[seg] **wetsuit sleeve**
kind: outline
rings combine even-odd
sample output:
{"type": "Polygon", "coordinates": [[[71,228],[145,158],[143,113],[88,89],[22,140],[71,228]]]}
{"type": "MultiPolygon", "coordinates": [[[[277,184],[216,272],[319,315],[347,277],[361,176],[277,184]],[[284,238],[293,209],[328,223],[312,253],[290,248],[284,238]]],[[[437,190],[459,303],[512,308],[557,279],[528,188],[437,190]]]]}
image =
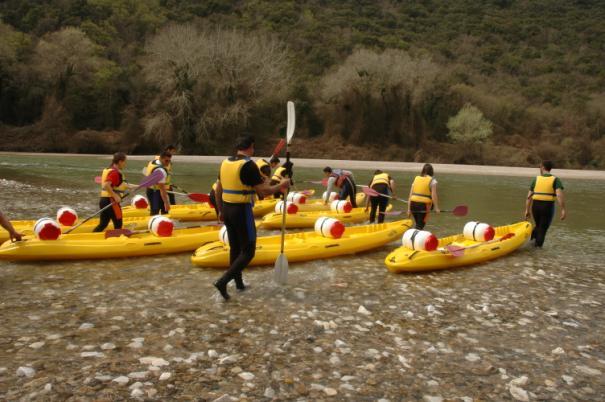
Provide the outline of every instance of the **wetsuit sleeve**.
{"type": "Polygon", "coordinates": [[[564,190],[564,188],[561,180],[557,177],[555,180],[554,185],[555,190],[557,189],[564,190]]]}
{"type": "Polygon", "coordinates": [[[247,161],[242,167],[240,174],[240,178],[243,184],[250,186],[255,186],[263,183],[264,181],[262,177],[259,169],[257,165],[252,161],[247,161]]]}
{"type": "Polygon", "coordinates": [[[535,186],[536,182],[536,178],[534,178],[531,183],[530,187],[530,191],[532,191],[533,193],[535,186]]]}

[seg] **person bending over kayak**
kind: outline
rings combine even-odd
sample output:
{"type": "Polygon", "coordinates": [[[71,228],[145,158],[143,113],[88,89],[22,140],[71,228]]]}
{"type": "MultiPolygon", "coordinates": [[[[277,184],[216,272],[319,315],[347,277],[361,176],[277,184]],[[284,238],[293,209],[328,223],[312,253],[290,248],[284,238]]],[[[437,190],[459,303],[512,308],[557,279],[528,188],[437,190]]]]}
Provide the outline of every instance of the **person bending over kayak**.
{"type": "Polygon", "coordinates": [[[101,177],[101,191],[100,195],[99,208],[102,209],[112,203],[112,208],[107,208],[102,211],[100,215],[100,220],[98,226],[93,229],[93,232],[101,232],[105,230],[111,220],[113,224],[114,229],[122,229],[122,212],[120,204],[121,200],[121,193],[124,193],[128,187],[123,171],[126,165],[126,154],[122,152],[118,152],[113,155],[111,166],[103,170],[101,177]]]}
{"type": "MultiPolygon", "coordinates": [[[[292,170],[293,164],[291,161],[287,161],[280,167],[276,169],[273,175],[269,184],[271,185],[275,185],[279,183],[285,179],[289,180],[290,185],[294,185],[292,178],[293,172],[292,170]]],[[[278,191],[275,191],[274,198],[283,198],[284,194],[282,190],[278,186],[278,191]]],[[[279,163],[279,159],[277,159],[277,163],[279,163]]]]}
{"type": "MultiPolygon", "coordinates": [[[[154,159],[148,163],[144,171],[145,176],[147,176],[158,166],[162,165],[160,161],[160,155],[156,155],[154,159]]],[[[167,187],[167,191],[173,191],[173,187],[170,182],[172,178],[172,161],[165,168],[169,175],[169,181],[166,183],[167,187]]],[[[168,145],[163,151],[175,155],[177,151],[176,147],[173,145],[168,145]]],[[[170,205],[175,205],[176,203],[175,194],[169,192],[168,195],[170,205]]],[[[153,189],[147,187],[146,193],[148,200],[151,200],[151,197],[153,189]]]]}
{"type": "Polygon", "coordinates": [[[339,169],[333,169],[329,167],[323,168],[324,176],[328,178],[326,192],[326,198],[323,203],[327,206],[332,192],[338,192],[333,188],[337,186],[340,190],[339,195],[339,200],[346,200],[348,196],[353,208],[357,208],[356,197],[356,185],[354,179],[353,173],[347,170],[339,169]]]}
{"type": "Polygon", "coordinates": [[[150,215],[153,216],[159,214],[167,214],[170,210],[170,204],[167,191],[170,184],[170,174],[167,167],[170,165],[172,156],[168,151],[163,151],[160,156],[159,160],[160,164],[153,167],[153,169],[148,173],[151,174],[157,170],[163,170],[165,177],[150,189],[152,189],[149,195],[150,211],[150,215]]]}
{"type": "Polygon", "coordinates": [[[11,223],[7,217],[0,210],[0,226],[2,226],[9,234],[11,241],[21,241],[23,234],[16,231],[11,223]]]}
{"type": "Polygon", "coordinates": [[[527,197],[525,211],[525,219],[530,219],[530,210],[535,222],[535,226],[532,232],[531,239],[535,240],[534,247],[542,247],[545,239],[546,233],[551,223],[555,213],[555,199],[560,207],[560,220],[566,219],[566,210],[563,190],[564,190],[563,184],[559,178],[552,175],[550,172],[553,167],[553,162],[546,160],[540,164],[540,175],[535,178],[532,182],[527,197]]]}
{"type": "Polygon", "coordinates": [[[410,189],[407,215],[409,219],[412,215],[415,222],[415,228],[421,230],[425,227],[428,217],[430,211],[434,208],[436,213],[441,213],[438,205],[437,184],[437,180],[433,177],[434,171],[431,164],[425,164],[422,169],[420,176],[416,176],[410,189]]]}
{"type": "Polygon", "coordinates": [[[256,228],[252,209],[253,205],[253,198],[256,193],[267,195],[273,194],[281,188],[287,188],[290,184],[289,179],[285,178],[276,184],[271,185],[264,180],[256,164],[250,159],[254,153],[254,137],[246,136],[237,140],[236,147],[236,155],[225,159],[221,164],[216,190],[216,199],[219,212],[219,220],[223,220],[227,229],[230,251],[230,267],[214,285],[226,301],[230,298],[226,287],[231,280],[235,280],[236,288],[241,291],[246,289],[242,275],[242,271],[254,257],[256,246],[256,228]]]}
{"type": "MultiPolygon", "coordinates": [[[[380,170],[376,170],[372,180],[368,186],[372,189],[381,194],[392,195],[394,191],[395,182],[388,173],[386,173],[380,170]]],[[[372,196],[367,198],[365,210],[367,213],[370,203],[371,205],[371,209],[369,219],[370,224],[375,222],[377,208],[378,210],[378,223],[383,223],[385,218],[386,209],[389,202],[389,198],[381,196],[372,196]]]]}

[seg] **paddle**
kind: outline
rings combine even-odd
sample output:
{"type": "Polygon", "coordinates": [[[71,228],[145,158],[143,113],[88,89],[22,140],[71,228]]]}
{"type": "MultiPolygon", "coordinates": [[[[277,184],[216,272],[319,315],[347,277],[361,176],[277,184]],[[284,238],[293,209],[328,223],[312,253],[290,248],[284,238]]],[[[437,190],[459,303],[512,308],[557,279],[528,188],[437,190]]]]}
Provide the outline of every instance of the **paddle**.
{"type": "Polygon", "coordinates": [[[457,257],[464,255],[465,250],[476,248],[484,245],[499,242],[508,239],[516,235],[512,232],[504,235],[501,238],[479,243],[471,246],[463,247],[459,246],[451,245],[446,246],[445,248],[452,256],[457,257]]]}
{"type": "Polygon", "coordinates": [[[205,203],[209,202],[210,199],[208,194],[200,193],[183,193],[171,191],[167,191],[167,193],[170,193],[187,197],[194,202],[205,203]]]}
{"type": "MultiPolygon", "coordinates": [[[[408,201],[397,197],[391,196],[377,192],[376,190],[372,189],[367,186],[361,186],[362,190],[366,195],[374,197],[381,196],[389,198],[408,203],[408,201]]],[[[453,213],[453,215],[461,217],[462,216],[466,216],[468,213],[468,206],[464,205],[460,205],[455,207],[451,210],[441,210],[440,213],[453,213]]],[[[417,213],[427,213],[431,211],[418,211],[417,213]]]]}
{"type": "MultiPolygon", "coordinates": [[[[132,192],[137,192],[140,188],[153,186],[165,178],[165,175],[162,170],[159,169],[154,171],[151,175],[145,177],[141,182],[132,192]]],[[[67,230],[64,234],[68,234],[75,229],[96,216],[102,213],[106,209],[114,205],[115,204],[111,203],[106,206],[100,210],[89,216],[81,222],[67,230]]],[[[131,192],[126,192],[121,198],[122,200],[129,196],[131,192]]]]}
{"type": "MultiPolygon", "coordinates": [[[[288,190],[287,188],[284,197],[284,204],[282,216],[281,241],[280,254],[276,260],[274,272],[274,280],[278,283],[284,285],[287,283],[288,267],[288,261],[284,252],[285,240],[285,230],[287,209],[286,204],[288,190]]],[[[285,145],[286,151],[286,166],[289,166],[290,156],[288,149],[288,146],[293,137],[295,128],[295,110],[293,101],[287,101],[287,128],[285,145]]]]}

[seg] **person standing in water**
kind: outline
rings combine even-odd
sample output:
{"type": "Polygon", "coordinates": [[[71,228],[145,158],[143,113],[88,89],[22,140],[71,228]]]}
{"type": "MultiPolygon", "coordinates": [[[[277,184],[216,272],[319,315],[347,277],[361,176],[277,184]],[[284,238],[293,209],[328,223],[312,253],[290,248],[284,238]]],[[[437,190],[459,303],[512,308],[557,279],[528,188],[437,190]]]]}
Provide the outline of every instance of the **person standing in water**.
{"type": "Polygon", "coordinates": [[[413,216],[415,223],[415,228],[421,230],[424,228],[428,219],[429,212],[434,209],[436,213],[441,213],[438,205],[437,180],[433,178],[434,172],[432,164],[424,164],[420,175],[416,176],[410,189],[407,213],[408,218],[413,216]]]}
{"type": "Polygon", "coordinates": [[[103,170],[101,177],[101,191],[100,195],[99,208],[103,210],[100,215],[100,220],[98,226],[93,229],[93,232],[101,232],[105,230],[111,220],[113,224],[114,229],[121,229],[122,227],[121,193],[123,193],[129,188],[125,178],[123,171],[126,165],[126,154],[122,152],[118,152],[113,155],[111,166],[103,170]],[[112,204],[111,208],[106,206],[112,204]]]}
{"type": "Polygon", "coordinates": [[[555,199],[560,207],[560,219],[564,220],[566,217],[565,201],[563,192],[564,188],[561,180],[557,177],[553,176],[550,172],[553,167],[553,162],[546,160],[540,164],[540,175],[535,178],[532,182],[527,197],[524,217],[528,220],[532,215],[535,222],[534,228],[530,239],[535,240],[534,247],[542,247],[545,240],[546,233],[550,226],[555,213],[555,199]]]}
{"type": "MultiPolygon", "coordinates": [[[[175,194],[171,192],[173,191],[173,187],[171,183],[172,177],[172,158],[170,163],[164,167],[169,176],[168,175],[168,180],[165,184],[170,206],[171,205],[175,205],[176,201],[175,194]]],[[[153,160],[149,161],[144,170],[145,177],[146,176],[150,175],[153,170],[157,167],[162,165],[161,160],[160,162],[161,155],[156,155],[153,160]]],[[[177,150],[174,145],[168,145],[163,152],[170,153],[172,157],[176,154],[177,150]]],[[[153,189],[149,187],[146,191],[146,195],[150,203],[151,200],[153,189]]]]}
{"type": "MultiPolygon", "coordinates": [[[[369,220],[370,224],[375,222],[377,209],[378,211],[378,223],[383,223],[385,218],[386,209],[389,202],[389,198],[384,196],[371,196],[367,198],[365,210],[366,212],[371,204],[369,220]]],[[[386,173],[380,170],[376,170],[372,180],[369,184],[369,187],[379,193],[389,196],[393,194],[395,182],[388,173],[386,173]]]]}
{"type": "Polygon", "coordinates": [[[254,153],[254,137],[246,136],[237,140],[236,147],[236,155],[225,159],[221,164],[215,192],[215,196],[220,220],[224,221],[228,235],[230,251],[230,264],[229,268],[214,285],[226,301],[230,298],[226,287],[231,280],[235,280],[236,288],[241,291],[245,290],[246,286],[243,281],[242,272],[254,257],[256,249],[256,227],[252,210],[254,197],[256,193],[266,196],[277,192],[290,186],[290,179],[286,177],[280,180],[277,184],[271,185],[263,178],[258,167],[251,158],[254,153]]]}

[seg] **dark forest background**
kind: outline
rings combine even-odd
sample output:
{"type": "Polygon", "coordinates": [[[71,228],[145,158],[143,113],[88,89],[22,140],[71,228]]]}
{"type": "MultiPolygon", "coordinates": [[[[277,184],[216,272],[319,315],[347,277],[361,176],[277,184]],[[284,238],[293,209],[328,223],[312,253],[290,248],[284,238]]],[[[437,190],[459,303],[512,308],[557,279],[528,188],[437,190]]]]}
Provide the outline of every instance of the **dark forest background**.
{"type": "Polygon", "coordinates": [[[119,149],[134,153],[152,152],[171,142],[188,154],[224,154],[230,152],[233,138],[244,131],[254,134],[266,154],[286,126],[285,100],[295,100],[297,113],[296,155],[312,157],[529,165],[547,157],[560,167],[605,167],[605,2],[594,0],[426,0],[420,1],[340,0],[256,1],[98,0],[6,0],[0,3],[0,149],[20,151],[85,152],[113,152],[119,149]]]}

